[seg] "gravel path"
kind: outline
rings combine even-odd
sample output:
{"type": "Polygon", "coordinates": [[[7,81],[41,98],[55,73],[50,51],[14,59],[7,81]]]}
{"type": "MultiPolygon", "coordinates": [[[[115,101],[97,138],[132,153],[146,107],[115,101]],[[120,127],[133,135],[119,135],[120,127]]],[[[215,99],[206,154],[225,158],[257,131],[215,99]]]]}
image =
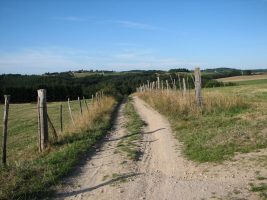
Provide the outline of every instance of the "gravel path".
{"type": "Polygon", "coordinates": [[[249,187],[248,183],[255,180],[255,169],[246,162],[247,157],[239,157],[237,161],[225,162],[222,164],[196,164],[185,159],[181,153],[181,145],[174,137],[171,130],[170,125],[166,119],[137,97],[134,97],[134,102],[135,108],[147,125],[143,131],[143,139],[141,143],[143,155],[140,161],[136,162],[131,161],[116,151],[117,144],[125,134],[123,112],[124,104],[121,105],[113,130],[105,140],[101,146],[91,158],[86,161],[85,165],[78,167],[71,177],[65,180],[62,187],[58,189],[57,195],[56,199],[114,199],[118,200],[131,199],[144,199],[167,200],[182,199],[180,200],[193,199],[259,199],[255,193],[249,192],[249,187]]]}

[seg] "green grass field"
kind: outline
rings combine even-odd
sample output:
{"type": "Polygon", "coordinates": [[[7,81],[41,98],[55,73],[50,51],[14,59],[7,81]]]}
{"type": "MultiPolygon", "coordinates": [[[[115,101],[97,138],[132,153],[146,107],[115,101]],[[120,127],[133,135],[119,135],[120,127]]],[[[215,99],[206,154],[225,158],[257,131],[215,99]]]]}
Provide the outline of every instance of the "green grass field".
{"type": "Polygon", "coordinates": [[[237,81],[236,83],[239,85],[252,85],[259,84],[263,84],[267,83],[267,79],[261,79],[257,80],[245,80],[237,81]]]}
{"type": "MultiPolygon", "coordinates": [[[[48,113],[58,132],[59,138],[56,142],[51,137],[49,149],[42,153],[38,153],[37,142],[37,116],[35,104],[10,104],[10,112],[7,149],[7,167],[0,166],[0,199],[38,199],[49,198],[53,193],[51,186],[59,183],[60,179],[68,174],[90,148],[102,137],[106,134],[111,124],[111,116],[115,103],[114,99],[109,97],[105,97],[98,103],[90,104],[91,120],[88,127],[83,124],[79,124],[80,118],[76,123],[76,129],[71,129],[72,124],[69,115],[66,102],[62,102],[63,106],[63,120],[66,128],[62,133],[60,132],[59,111],[60,102],[52,103],[48,103],[48,113]]],[[[77,101],[73,101],[71,104],[74,116],[79,114],[79,105],[77,101]]],[[[1,116],[4,108],[1,104],[1,116]]],[[[84,112],[87,112],[85,105],[83,106],[84,112]]]]}
{"type": "MultiPolygon", "coordinates": [[[[37,147],[38,139],[38,130],[37,111],[35,103],[27,103],[25,104],[10,104],[9,115],[8,128],[7,151],[7,161],[11,164],[20,163],[21,161],[34,159],[38,155],[38,145],[37,147]]],[[[60,135],[60,112],[59,108],[61,103],[63,107],[63,128],[67,126],[71,122],[70,119],[67,102],[51,102],[53,103],[48,103],[48,113],[57,131],[58,135],[60,135]]],[[[79,105],[78,101],[71,101],[72,112],[75,113],[79,112],[79,105]]],[[[3,117],[3,105],[0,105],[0,116],[3,117]]],[[[2,132],[2,123],[0,123],[0,129],[2,132]]],[[[2,145],[2,137],[0,137],[0,141],[2,145]]],[[[86,109],[83,103],[83,109],[86,109]]]]}

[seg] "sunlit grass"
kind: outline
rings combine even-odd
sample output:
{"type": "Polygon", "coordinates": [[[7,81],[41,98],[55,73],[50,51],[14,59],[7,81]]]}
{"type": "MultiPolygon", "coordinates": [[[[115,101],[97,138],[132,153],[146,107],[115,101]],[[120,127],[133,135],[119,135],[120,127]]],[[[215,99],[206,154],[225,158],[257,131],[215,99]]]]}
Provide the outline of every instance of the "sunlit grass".
{"type": "Polygon", "coordinates": [[[160,91],[141,93],[136,94],[143,99],[153,107],[169,118],[177,137],[183,144],[183,153],[190,159],[201,162],[205,162],[209,161],[216,162],[231,158],[236,152],[249,152],[261,148],[267,148],[267,143],[266,139],[267,133],[266,129],[267,111],[267,106],[265,92],[265,85],[258,85],[256,86],[239,86],[220,88],[203,89],[203,105],[200,109],[196,104],[193,90],[184,97],[180,92],[168,91],[160,91]]]}
{"type": "Polygon", "coordinates": [[[79,105],[77,101],[71,102],[75,125],[72,124],[68,111],[67,103],[63,102],[63,108],[64,128],[63,132],[60,132],[59,107],[62,102],[48,103],[48,111],[50,118],[57,130],[59,138],[56,142],[50,135],[50,141],[49,148],[43,153],[38,153],[37,142],[37,117],[35,104],[19,104],[11,105],[10,112],[10,118],[8,138],[8,151],[7,160],[8,164],[6,167],[0,166],[0,199],[38,199],[48,197],[51,193],[51,185],[57,184],[60,179],[68,174],[75,165],[96,142],[98,140],[106,134],[111,124],[111,114],[114,108],[115,102],[114,98],[110,97],[103,97],[100,101],[96,102],[90,103],[88,112],[85,105],[83,105],[83,115],[80,114],[79,105]]]}
{"type": "MultiPolygon", "coordinates": [[[[22,104],[10,104],[9,115],[8,128],[7,151],[7,159],[8,163],[18,163],[21,161],[30,160],[35,158],[39,155],[37,150],[38,148],[38,130],[37,109],[37,105],[34,103],[26,103],[22,104]]],[[[56,129],[59,136],[63,134],[70,125],[71,121],[67,102],[51,102],[47,104],[48,110],[48,114],[50,117],[53,124],[56,129]],[[60,103],[63,107],[63,124],[64,132],[61,134],[60,127],[60,103]]],[[[80,112],[78,100],[70,102],[71,108],[73,113],[78,116],[79,110],[80,112]]],[[[3,106],[1,103],[0,108],[0,117],[4,116],[3,115],[3,106]]],[[[86,109],[84,101],[82,102],[83,109],[86,109]]],[[[52,137],[50,129],[49,131],[49,137],[53,138],[52,137]]],[[[2,123],[0,123],[0,130],[2,130],[2,123]]],[[[2,137],[0,137],[0,141],[2,145],[2,137]]],[[[87,100],[87,104],[91,102],[87,100]]]]}

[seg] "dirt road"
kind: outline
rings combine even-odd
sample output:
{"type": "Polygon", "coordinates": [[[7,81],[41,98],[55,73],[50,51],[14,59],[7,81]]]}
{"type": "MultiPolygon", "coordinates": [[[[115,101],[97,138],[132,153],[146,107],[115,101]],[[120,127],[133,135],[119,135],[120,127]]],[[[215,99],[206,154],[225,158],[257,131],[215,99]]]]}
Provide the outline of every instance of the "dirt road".
{"type": "Polygon", "coordinates": [[[236,161],[226,162],[222,164],[196,164],[183,158],[181,151],[181,144],[174,138],[169,124],[167,120],[137,97],[134,97],[135,108],[142,118],[147,124],[143,131],[142,149],[143,153],[141,160],[137,162],[131,161],[119,153],[116,152],[116,148],[119,141],[125,134],[123,112],[124,104],[120,107],[118,117],[115,123],[114,129],[105,140],[102,145],[90,159],[82,166],[75,171],[73,176],[64,181],[63,187],[58,190],[57,199],[149,199],[161,200],[188,199],[258,199],[257,194],[249,192],[248,182],[255,179],[255,172],[250,165],[245,162],[247,158],[242,156],[236,161]]]}

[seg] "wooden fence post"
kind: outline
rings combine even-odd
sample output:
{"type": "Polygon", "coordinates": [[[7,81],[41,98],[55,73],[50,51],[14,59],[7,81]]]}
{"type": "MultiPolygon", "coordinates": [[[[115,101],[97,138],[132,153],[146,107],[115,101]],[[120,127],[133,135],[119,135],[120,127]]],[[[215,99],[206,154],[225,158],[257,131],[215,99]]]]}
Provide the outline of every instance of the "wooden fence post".
{"type": "Polygon", "coordinates": [[[63,131],[63,107],[61,103],[60,105],[60,129],[62,133],[63,131]]]}
{"type": "Polygon", "coordinates": [[[8,119],[9,107],[10,95],[4,95],[5,100],[3,122],[3,135],[2,152],[2,162],[5,166],[6,162],[6,154],[7,142],[8,126],[8,119]]]}
{"type": "Polygon", "coordinates": [[[196,67],[198,68],[195,68],[195,89],[196,101],[198,106],[202,106],[203,101],[202,103],[201,88],[201,75],[200,68],[196,67]]]}
{"type": "Polygon", "coordinates": [[[177,80],[173,79],[173,89],[176,90],[176,81],[177,80]]]}
{"type": "Polygon", "coordinates": [[[89,110],[88,105],[84,96],[83,95],[83,99],[87,109],[87,110],[89,114],[89,110]]]}
{"type": "Polygon", "coordinates": [[[46,90],[44,89],[40,89],[38,90],[39,104],[40,122],[40,130],[41,136],[40,134],[41,144],[41,151],[45,150],[47,148],[48,144],[48,129],[47,112],[46,94],[46,90]]]}
{"type": "Polygon", "coordinates": [[[95,97],[97,103],[98,101],[98,92],[96,92],[95,97]]]}
{"type": "Polygon", "coordinates": [[[190,89],[190,85],[188,76],[187,75],[186,84],[189,91],[190,89]]]}
{"type": "Polygon", "coordinates": [[[80,109],[81,116],[83,113],[82,106],[81,102],[80,97],[78,97],[78,101],[80,109]]]}
{"type": "Polygon", "coordinates": [[[160,78],[158,74],[157,79],[157,88],[159,91],[160,87],[160,78]]]}
{"type": "Polygon", "coordinates": [[[173,84],[172,76],[170,75],[171,82],[170,85],[170,90],[172,88],[173,84]],[[171,85],[172,85],[172,86],[171,87],[171,85]]]}
{"type": "Polygon", "coordinates": [[[180,77],[178,72],[177,77],[178,75],[179,87],[180,91],[182,91],[181,82],[180,77]]]}
{"type": "Polygon", "coordinates": [[[38,146],[39,152],[43,151],[41,149],[41,134],[40,119],[40,108],[39,110],[40,104],[40,99],[38,95],[37,98],[37,108],[38,122],[38,146]]]}
{"type": "Polygon", "coordinates": [[[186,85],[185,78],[183,78],[183,96],[187,95],[186,94],[186,85]]]}
{"type": "Polygon", "coordinates": [[[166,86],[167,92],[169,89],[169,84],[167,79],[166,81],[166,86]]]}
{"type": "Polygon", "coordinates": [[[73,125],[75,125],[72,114],[70,103],[70,98],[68,98],[68,106],[71,120],[72,120],[73,125]]]}

